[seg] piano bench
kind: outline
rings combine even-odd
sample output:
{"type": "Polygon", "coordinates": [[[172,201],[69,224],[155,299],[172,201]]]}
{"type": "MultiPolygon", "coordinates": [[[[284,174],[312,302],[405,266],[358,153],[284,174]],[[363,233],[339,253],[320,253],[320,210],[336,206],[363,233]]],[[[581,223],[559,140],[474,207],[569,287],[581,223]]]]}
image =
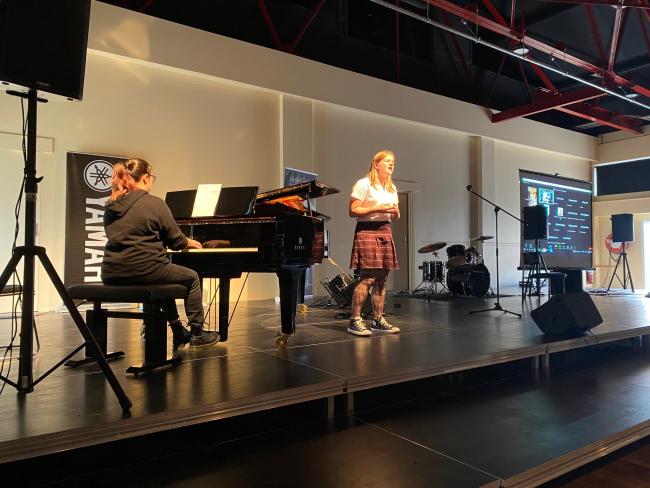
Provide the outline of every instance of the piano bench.
{"type": "MultiPolygon", "coordinates": [[[[129,367],[126,372],[137,375],[142,372],[170,364],[175,365],[183,361],[180,356],[167,357],[167,315],[161,308],[166,301],[186,297],[188,292],[187,286],[174,284],[124,285],[81,284],[71,285],[68,289],[71,299],[93,302],[93,308],[86,311],[86,321],[88,326],[107,359],[123,358],[124,352],[120,351],[107,353],[107,318],[134,318],[143,320],[145,333],[145,358],[142,364],[129,367]],[[143,303],[143,312],[112,311],[102,307],[102,303],[143,303]]],[[[75,367],[95,361],[96,353],[91,346],[86,346],[84,359],[66,361],[66,366],[75,367]]]]}

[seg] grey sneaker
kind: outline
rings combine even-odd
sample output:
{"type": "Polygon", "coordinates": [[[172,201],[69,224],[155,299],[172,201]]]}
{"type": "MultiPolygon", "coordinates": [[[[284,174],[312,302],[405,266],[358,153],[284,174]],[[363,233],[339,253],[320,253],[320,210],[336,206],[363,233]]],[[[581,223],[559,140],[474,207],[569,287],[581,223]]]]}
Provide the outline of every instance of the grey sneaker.
{"type": "Polygon", "coordinates": [[[399,328],[388,323],[383,315],[378,319],[372,318],[371,330],[373,331],[392,334],[401,332],[399,328]]]}
{"type": "Polygon", "coordinates": [[[367,327],[365,323],[361,318],[357,317],[356,319],[351,319],[347,330],[349,333],[360,336],[370,336],[372,333],[367,327]]]}
{"type": "Polygon", "coordinates": [[[209,346],[215,344],[219,341],[219,333],[212,331],[208,331],[202,330],[200,335],[195,335],[193,332],[190,338],[190,348],[197,348],[209,346]]]}

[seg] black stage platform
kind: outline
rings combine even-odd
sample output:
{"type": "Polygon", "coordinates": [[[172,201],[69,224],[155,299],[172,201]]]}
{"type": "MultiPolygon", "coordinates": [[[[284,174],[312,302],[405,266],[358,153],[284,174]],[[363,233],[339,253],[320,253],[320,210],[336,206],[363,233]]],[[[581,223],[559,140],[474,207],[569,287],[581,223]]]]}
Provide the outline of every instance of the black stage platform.
{"type": "MultiPolygon", "coordinates": [[[[374,463],[382,467],[368,480],[377,485],[376,477],[393,477],[405,486],[534,486],[650,434],[650,359],[643,341],[650,332],[650,300],[639,296],[593,297],[605,322],[593,330],[593,336],[563,340],[544,337],[528,315],[538,304],[537,297],[525,301],[522,319],[496,312],[467,315],[468,311],[492,306],[493,300],[469,299],[430,302],[411,298],[393,298],[387,303],[391,321],[403,331],[397,335],[354,337],[346,332],[347,321],[335,319],[339,309],[313,309],[298,316],[298,330],[285,350],[277,350],[274,337],[279,327],[279,306],[270,301],[241,303],[233,320],[229,342],[197,351],[181,350],[184,360],[179,366],[132,377],[125,374],[127,366],[142,361],[143,347],[137,322],[117,319],[109,321],[109,349],[125,350],[127,358],[110,363],[134,404],[130,417],[126,419],[98,367],[60,368],[36,387],[34,392],[23,397],[7,386],[0,399],[0,464],[111,442],[320,399],[330,418],[290,429],[279,438],[272,435],[236,442],[255,443],[253,458],[221,454],[219,480],[228,479],[228,472],[252,473],[263,449],[265,465],[308,447],[320,452],[353,446],[376,446],[374,463]],[[524,361],[530,365],[530,374],[461,390],[453,395],[368,409],[371,395],[385,396],[384,405],[392,403],[389,386],[499,364],[524,361]],[[567,369],[549,361],[553,353],[626,340],[635,345],[603,366],[591,362],[580,369],[567,369]],[[420,466],[410,472],[386,462],[400,459],[420,466]]],[[[81,342],[69,316],[52,313],[36,317],[42,347],[35,359],[35,378],[81,342]]],[[[311,468],[292,480],[315,486],[346,486],[355,484],[343,474],[327,474],[328,456],[308,462],[311,468]]],[[[521,312],[520,297],[502,298],[504,308],[521,312]]],[[[0,345],[9,342],[9,320],[0,320],[0,345]]],[[[288,483],[287,479],[266,485],[278,487],[288,483]]]]}

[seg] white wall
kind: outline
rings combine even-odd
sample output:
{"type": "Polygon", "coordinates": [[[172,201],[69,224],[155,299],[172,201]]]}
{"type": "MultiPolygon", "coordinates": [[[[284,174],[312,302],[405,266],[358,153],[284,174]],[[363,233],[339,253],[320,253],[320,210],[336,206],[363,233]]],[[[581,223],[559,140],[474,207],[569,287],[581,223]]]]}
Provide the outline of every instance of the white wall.
{"type": "MultiPolygon", "coordinates": [[[[40,104],[38,134],[50,147],[40,148],[44,181],[41,186],[39,218],[41,225],[39,243],[45,245],[58,271],[63,274],[65,197],[65,156],[68,151],[147,158],[153,165],[158,178],[153,192],[161,197],[166,191],[193,187],[202,182],[220,182],[227,185],[258,184],[262,190],[281,186],[283,165],[318,172],[323,180],[341,189],[341,194],[318,201],[318,210],[332,216],[333,257],[347,268],[353,225],[347,214],[348,193],[355,180],[363,176],[373,153],[386,146],[397,152],[396,178],[404,180],[401,187],[421,187],[413,196],[413,249],[435,240],[466,243],[472,233],[489,229],[489,219],[471,216],[473,203],[464,186],[480,177],[478,188],[485,186],[506,205],[516,206],[518,188],[514,174],[521,161],[540,161],[538,169],[572,175],[575,167],[595,157],[595,139],[525,119],[503,124],[491,124],[484,108],[387,82],[100,3],[93,2],[84,101],[40,104]]],[[[9,138],[15,151],[16,134],[20,132],[20,106],[15,98],[4,95],[0,97],[0,147],[9,138]]],[[[274,276],[256,275],[251,278],[243,299],[267,298],[278,294],[274,276]]],[[[38,288],[39,309],[51,308],[59,303],[49,286],[38,288]]],[[[11,243],[12,222],[1,222],[5,254],[11,243]]],[[[0,149],[2,164],[16,166],[16,156],[5,156],[0,149]]],[[[417,280],[417,264],[430,256],[417,256],[410,274],[417,280]]],[[[11,194],[13,184],[6,180],[1,188],[11,194]]],[[[506,229],[506,242],[516,234],[506,229]]]]}
{"type": "MultiPolygon", "coordinates": [[[[269,92],[240,87],[220,81],[204,79],[155,67],[91,54],[87,62],[84,101],[39,104],[38,133],[53,139],[54,152],[43,155],[43,169],[47,176],[41,185],[39,221],[52,227],[49,234],[42,232],[39,242],[47,247],[49,255],[62,277],[65,233],[65,165],[67,151],[109,155],[143,157],[153,164],[157,180],[152,193],[162,197],[169,190],[193,188],[200,182],[218,182],[228,185],[258,184],[262,190],[281,186],[279,123],[279,96],[269,92]]],[[[20,107],[15,98],[0,95],[0,132],[17,133],[20,126],[20,107]]],[[[251,277],[243,298],[261,298],[275,295],[275,280],[273,276],[257,275],[251,277]]],[[[39,289],[40,309],[50,308],[59,303],[51,288],[39,289]]],[[[9,249],[11,239],[8,231],[9,221],[2,224],[3,250],[9,249]]],[[[14,159],[1,161],[3,166],[21,170],[22,166],[14,159]]],[[[7,190],[7,196],[17,195],[18,185],[7,190]]],[[[5,180],[4,185],[13,186],[5,180]]],[[[235,282],[233,290],[239,289],[235,282]]]]}
{"type": "MultiPolygon", "coordinates": [[[[611,214],[630,213],[634,215],[634,222],[635,242],[628,247],[628,259],[635,288],[640,289],[650,288],[650,283],[645,283],[644,263],[649,257],[644,255],[643,235],[643,225],[645,221],[650,220],[650,195],[646,192],[630,194],[610,195],[603,197],[596,197],[594,203],[594,252],[596,268],[595,285],[601,287],[606,287],[610,280],[615,264],[605,244],[605,237],[611,233],[611,214]]],[[[594,164],[631,160],[650,157],[650,134],[646,133],[640,136],[634,136],[616,133],[604,135],[597,149],[598,161],[594,164]]],[[[615,279],[612,287],[620,287],[620,283],[615,279]]],[[[619,267],[617,274],[622,278],[622,273],[619,267]]],[[[619,255],[613,255],[613,259],[617,259],[619,255]]]]}
{"type": "MultiPolygon", "coordinates": [[[[470,162],[470,140],[468,136],[437,128],[316,102],[314,109],[314,151],[315,169],[321,179],[341,190],[340,196],[324,198],[319,203],[319,211],[331,216],[331,256],[344,268],[348,268],[354,230],[355,221],[348,216],[349,195],[353,184],[367,173],[372,156],[381,149],[389,148],[396,153],[395,179],[419,183],[420,191],[412,195],[413,223],[412,247],[416,249],[433,241],[460,242],[466,241],[469,230],[469,198],[464,188],[469,180],[470,162]]],[[[410,274],[418,278],[417,266],[424,260],[432,260],[432,255],[417,255],[410,274]]],[[[322,270],[330,275],[339,273],[334,268],[322,270]]],[[[398,191],[401,184],[397,181],[398,191]]]]}

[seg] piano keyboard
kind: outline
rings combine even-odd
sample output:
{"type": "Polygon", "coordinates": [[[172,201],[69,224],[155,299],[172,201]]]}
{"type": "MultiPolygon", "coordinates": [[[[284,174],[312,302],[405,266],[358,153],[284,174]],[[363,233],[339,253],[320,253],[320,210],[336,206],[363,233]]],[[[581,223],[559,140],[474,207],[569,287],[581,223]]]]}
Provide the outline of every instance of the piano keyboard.
{"type": "Polygon", "coordinates": [[[233,247],[231,248],[225,247],[223,248],[213,248],[191,249],[186,249],[178,251],[168,250],[169,253],[228,253],[258,253],[258,247],[233,247]]]}

